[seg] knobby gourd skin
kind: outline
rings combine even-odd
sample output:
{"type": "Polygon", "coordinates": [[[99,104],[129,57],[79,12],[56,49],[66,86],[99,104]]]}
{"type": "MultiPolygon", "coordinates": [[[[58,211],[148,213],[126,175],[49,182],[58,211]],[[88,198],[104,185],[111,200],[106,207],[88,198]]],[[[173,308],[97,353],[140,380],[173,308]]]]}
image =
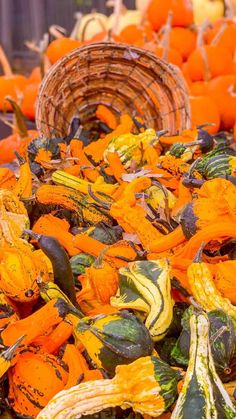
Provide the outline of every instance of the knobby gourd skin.
{"type": "Polygon", "coordinates": [[[136,412],[149,415],[153,417],[157,417],[167,410],[174,401],[177,396],[177,387],[179,376],[178,372],[174,370],[167,364],[159,358],[152,356],[139,358],[131,364],[118,366],[113,379],[99,380],[81,384],[73,387],[71,389],[58,393],[38,415],[36,419],[52,419],[79,418],[83,415],[90,414],[94,414],[106,408],[119,406],[123,409],[131,408],[136,412]]]}
{"type": "Polygon", "coordinates": [[[204,312],[193,313],[190,319],[191,340],[190,349],[190,360],[182,389],[171,417],[171,419],[184,419],[191,418],[196,419],[203,418],[207,419],[218,418],[234,419],[236,416],[236,411],[231,401],[229,396],[216,372],[210,346],[209,337],[209,320],[204,312]]]}
{"type": "Polygon", "coordinates": [[[173,317],[173,302],[171,297],[170,268],[167,260],[165,258],[155,261],[139,261],[130,263],[125,267],[120,269],[120,276],[119,289],[117,295],[111,298],[111,304],[120,309],[125,308],[134,310],[142,313],[145,317],[145,324],[151,335],[154,341],[161,340],[167,332],[173,317]]]}

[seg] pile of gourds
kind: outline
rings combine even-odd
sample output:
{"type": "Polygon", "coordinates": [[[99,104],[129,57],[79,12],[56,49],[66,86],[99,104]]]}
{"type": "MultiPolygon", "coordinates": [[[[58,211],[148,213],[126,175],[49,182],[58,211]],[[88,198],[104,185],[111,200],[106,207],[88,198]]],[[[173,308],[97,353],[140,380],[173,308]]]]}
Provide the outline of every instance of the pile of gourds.
{"type": "MultiPolygon", "coordinates": [[[[146,127],[141,119],[124,114],[119,117],[101,104],[96,109],[98,139],[94,142],[75,117],[68,136],[27,140],[16,155],[18,170],[14,171],[9,167],[0,167],[0,305],[1,345],[0,351],[1,409],[16,417],[39,418],[78,418],[84,415],[105,414],[109,417],[146,417],[177,418],[193,416],[197,419],[217,417],[235,418],[236,412],[234,404],[236,301],[235,289],[236,187],[235,167],[236,155],[233,136],[223,132],[213,135],[202,127],[186,130],[173,136],[146,127]]],[[[20,110],[12,100],[13,106],[22,125],[20,110]]]]}

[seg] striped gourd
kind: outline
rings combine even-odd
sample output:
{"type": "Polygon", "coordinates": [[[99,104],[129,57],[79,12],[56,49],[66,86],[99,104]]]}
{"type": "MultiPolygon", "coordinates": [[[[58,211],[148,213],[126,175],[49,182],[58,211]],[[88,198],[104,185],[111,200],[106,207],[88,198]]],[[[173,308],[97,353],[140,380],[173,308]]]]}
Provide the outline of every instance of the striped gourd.
{"type": "Polygon", "coordinates": [[[176,405],[171,417],[171,419],[198,419],[202,418],[207,419],[232,419],[236,417],[236,411],[230,399],[230,398],[216,372],[211,351],[209,339],[209,321],[206,313],[200,312],[192,315],[190,319],[191,340],[190,351],[190,358],[188,367],[183,386],[176,405]]]}
{"type": "Polygon", "coordinates": [[[171,295],[170,271],[167,259],[163,258],[155,261],[143,261],[131,262],[125,267],[120,269],[119,289],[117,295],[110,300],[112,305],[120,309],[131,309],[145,314],[145,325],[148,329],[151,335],[153,340],[157,341],[162,339],[167,332],[173,317],[173,303],[171,295]]]}

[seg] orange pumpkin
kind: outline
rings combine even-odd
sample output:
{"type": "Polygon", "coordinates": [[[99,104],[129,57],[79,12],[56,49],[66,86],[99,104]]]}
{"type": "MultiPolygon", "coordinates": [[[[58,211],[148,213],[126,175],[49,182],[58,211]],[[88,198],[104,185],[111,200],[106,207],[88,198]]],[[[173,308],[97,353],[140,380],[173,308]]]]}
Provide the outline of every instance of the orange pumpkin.
{"type": "Polygon", "coordinates": [[[40,83],[42,79],[42,77],[41,70],[39,66],[35,67],[34,67],[32,71],[31,72],[31,73],[28,78],[28,84],[40,83]]]}
{"type": "Polygon", "coordinates": [[[172,25],[177,26],[186,27],[192,24],[194,20],[193,17],[193,9],[191,0],[151,0],[147,10],[147,16],[150,23],[152,27],[155,31],[159,30],[161,26],[165,24],[170,9],[173,13],[173,20],[172,25]]]}
{"type": "Polygon", "coordinates": [[[143,27],[139,27],[134,24],[131,24],[127,26],[120,32],[120,38],[121,36],[123,42],[125,42],[129,44],[134,44],[141,43],[141,44],[147,41],[151,41],[153,37],[153,33],[151,27],[147,25],[143,27]]]}
{"type": "Polygon", "coordinates": [[[82,46],[83,44],[82,42],[69,38],[64,37],[56,39],[50,43],[46,51],[46,54],[52,64],[53,64],[58,60],[73,50],[82,46]]]}
{"type": "Polygon", "coordinates": [[[192,126],[193,128],[201,124],[214,123],[214,126],[210,126],[205,128],[208,132],[212,133],[216,133],[219,131],[220,123],[220,114],[217,106],[212,98],[208,96],[190,96],[191,115],[192,121],[192,126]]]}
{"type": "Polygon", "coordinates": [[[18,151],[20,154],[24,154],[24,152],[25,148],[30,141],[38,137],[38,132],[35,130],[29,130],[28,133],[28,137],[24,138],[21,138],[19,134],[13,134],[3,139],[1,139],[0,144],[0,164],[3,164],[8,163],[14,160],[15,156],[14,151],[18,151]]]}
{"type": "Polygon", "coordinates": [[[236,74],[234,75],[227,75],[216,78],[210,81],[208,85],[208,93],[215,102],[219,110],[221,119],[221,128],[227,130],[232,129],[236,121],[236,74]]]}
{"type": "MultiPolygon", "coordinates": [[[[171,48],[169,48],[167,54],[168,58],[168,62],[177,66],[180,68],[182,67],[182,57],[180,53],[175,49],[171,48]]],[[[145,43],[144,48],[152,52],[156,55],[161,58],[163,58],[164,52],[165,52],[163,47],[157,46],[154,42],[150,42],[146,44],[145,43]]]]}
{"type": "Polygon", "coordinates": [[[24,91],[24,95],[21,108],[22,108],[22,111],[26,117],[27,116],[29,119],[34,120],[35,118],[35,104],[37,97],[39,88],[39,84],[37,83],[33,83],[35,84],[31,84],[27,85],[24,91]]]}
{"type": "Polygon", "coordinates": [[[234,67],[233,58],[231,52],[221,46],[217,45],[207,45],[196,49],[190,55],[187,61],[187,66],[190,77],[192,81],[196,81],[207,80],[218,76],[232,73],[234,67]]]}
{"type": "Polygon", "coordinates": [[[209,28],[206,32],[204,38],[207,44],[210,44],[219,34],[219,39],[217,40],[217,44],[226,49],[230,49],[228,50],[233,54],[235,49],[236,41],[236,23],[233,21],[229,19],[222,19],[214,23],[213,27],[209,28]],[[222,31],[221,35],[220,31],[222,31]],[[226,26],[225,28],[223,27],[226,26]]]}
{"type": "Polygon", "coordinates": [[[196,42],[197,36],[195,31],[188,28],[178,27],[172,27],[169,34],[170,47],[178,51],[181,55],[183,60],[185,61],[193,51],[196,46],[196,42]]]}
{"type": "Polygon", "coordinates": [[[208,95],[208,82],[202,81],[198,81],[191,83],[191,84],[189,88],[190,94],[192,96],[201,96],[208,95]]]}

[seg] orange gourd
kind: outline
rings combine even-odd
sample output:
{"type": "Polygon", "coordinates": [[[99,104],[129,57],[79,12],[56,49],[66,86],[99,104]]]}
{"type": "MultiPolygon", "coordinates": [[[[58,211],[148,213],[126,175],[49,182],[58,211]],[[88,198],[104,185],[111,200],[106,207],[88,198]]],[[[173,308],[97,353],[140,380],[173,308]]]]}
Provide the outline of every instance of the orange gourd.
{"type": "Polygon", "coordinates": [[[42,79],[42,74],[41,69],[38,65],[37,67],[34,67],[31,72],[28,78],[28,84],[40,83],[42,79]]]}
{"type": "Polygon", "coordinates": [[[9,399],[11,399],[11,404],[14,411],[20,414],[35,417],[43,407],[45,407],[51,398],[65,387],[68,377],[64,364],[58,358],[53,355],[45,354],[40,354],[28,351],[18,356],[18,361],[14,367],[10,369],[8,374],[9,380],[9,399]]]}
{"type": "MultiPolygon", "coordinates": [[[[177,49],[172,48],[168,48],[167,54],[167,59],[166,61],[179,67],[180,68],[182,67],[182,63],[183,63],[182,57],[180,53],[177,49]]],[[[165,52],[165,48],[156,45],[155,43],[151,42],[152,43],[145,44],[144,48],[149,51],[150,51],[160,58],[164,59],[165,52]]]]}
{"type": "Polygon", "coordinates": [[[203,96],[208,95],[208,82],[204,81],[197,81],[192,83],[191,83],[189,87],[189,91],[191,96],[203,96]]]}
{"type": "Polygon", "coordinates": [[[230,75],[222,76],[210,81],[208,85],[208,93],[215,102],[219,110],[221,119],[221,128],[227,130],[232,129],[236,121],[236,74],[234,75],[230,75]]]}
{"type": "Polygon", "coordinates": [[[201,124],[213,123],[216,125],[205,127],[206,130],[211,133],[216,133],[219,131],[220,123],[220,113],[216,104],[213,99],[209,96],[190,96],[191,115],[192,125],[192,129],[201,124]]]}
{"type": "Polygon", "coordinates": [[[147,10],[147,15],[148,19],[152,26],[153,30],[157,31],[166,21],[169,11],[173,11],[173,26],[177,26],[186,27],[193,23],[193,8],[191,0],[151,0],[147,10]]]}
{"type": "Polygon", "coordinates": [[[0,168],[0,189],[13,189],[16,184],[16,177],[13,171],[8,168],[0,168]]]}

